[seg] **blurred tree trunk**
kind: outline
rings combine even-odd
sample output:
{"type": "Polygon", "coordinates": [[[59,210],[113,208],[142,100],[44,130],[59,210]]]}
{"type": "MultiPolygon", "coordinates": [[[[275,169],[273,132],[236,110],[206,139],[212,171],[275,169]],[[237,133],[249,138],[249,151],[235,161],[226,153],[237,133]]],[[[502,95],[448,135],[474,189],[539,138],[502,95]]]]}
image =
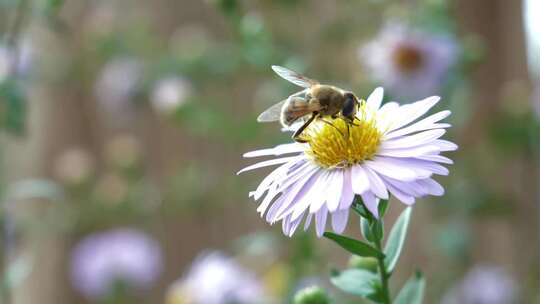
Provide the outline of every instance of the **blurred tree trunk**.
{"type": "MultiPolygon", "coordinates": [[[[86,120],[83,116],[83,108],[76,98],[64,91],[56,93],[43,90],[39,90],[39,94],[35,96],[30,96],[30,114],[27,127],[27,134],[25,138],[14,140],[8,148],[7,159],[9,179],[13,181],[26,178],[50,178],[51,165],[58,153],[71,146],[87,146],[86,120]]],[[[30,304],[34,303],[47,304],[69,303],[69,296],[65,287],[69,284],[66,280],[66,262],[70,259],[65,255],[67,245],[66,238],[58,227],[44,227],[46,215],[56,202],[41,201],[21,204],[14,213],[17,218],[22,217],[35,224],[35,228],[23,229],[19,235],[19,242],[16,249],[17,255],[30,257],[33,267],[31,274],[14,290],[13,299],[14,304],[30,304]]]]}
{"type": "MultiPolygon", "coordinates": [[[[526,49],[523,22],[523,3],[519,1],[497,0],[457,0],[455,4],[456,14],[462,33],[478,35],[485,44],[486,57],[473,73],[472,98],[474,114],[470,124],[461,138],[461,149],[476,149],[486,137],[489,121],[493,121],[493,116],[498,110],[502,102],[515,101],[513,100],[503,100],[506,89],[512,84],[524,84],[527,90],[530,86],[526,57],[526,49]]],[[[540,252],[540,243],[534,241],[540,228],[537,219],[540,214],[536,195],[537,179],[534,166],[530,164],[531,156],[508,155],[508,164],[516,165],[516,168],[510,168],[511,176],[505,175],[509,168],[498,168],[500,175],[491,178],[500,179],[503,175],[510,189],[514,184],[518,189],[511,189],[516,199],[512,219],[505,223],[502,219],[488,226],[480,223],[475,231],[477,235],[473,240],[485,240],[482,244],[476,243],[474,255],[479,260],[513,266],[524,279],[530,272],[530,265],[536,264],[535,253],[540,252]]],[[[516,104],[523,101],[515,100],[516,104]]]]}

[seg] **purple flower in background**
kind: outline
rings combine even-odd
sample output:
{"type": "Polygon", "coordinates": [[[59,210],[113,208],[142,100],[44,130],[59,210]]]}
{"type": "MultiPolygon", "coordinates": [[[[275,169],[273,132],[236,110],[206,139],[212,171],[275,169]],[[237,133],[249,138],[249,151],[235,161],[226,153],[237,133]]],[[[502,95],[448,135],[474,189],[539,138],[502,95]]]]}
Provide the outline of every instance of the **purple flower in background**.
{"type": "Polygon", "coordinates": [[[159,244],[149,236],[142,232],[132,229],[117,229],[91,235],[85,238],[77,244],[72,253],[71,268],[71,276],[74,287],[85,296],[92,299],[105,297],[115,285],[119,282],[134,290],[143,290],[149,288],[156,281],[162,270],[162,256],[159,244]]]}
{"type": "Polygon", "coordinates": [[[341,234],[346,227],[350,207],[355,195],[360,195],[365,205],[374,216],[378,217],[378,199],[389,199],[389,192],[406,205],[412,205],[416,198],[430,195],[441,196],[444,192],[443,187],[433,179],[433,175],[448,175],[448,169],[440,164],[452,164],[451,160],[441,155],[442,152],[458,149],[454,143],[441,139],[450,124],[439,122],[450,115],[450,111],[442,111],[421,119],[441,98],[434,96],[409,104],[401,105],[393,101],[382,105],[383,89],[378,87],[366,100],[361,102],[354,125],[350,125],[342,119],[334,119],[331,125],[316,119],[302,134],[307,143],[282,144],[275,147],[246,153],[243,157],[279,156],[273,159],[262,161],[243,169],[238,173],[265,167],[279,165],[277,169],[273,170],[250,195],[256,200],[263,198],[257,210],[262,215],[266,213],[266,219],[270,224],[282,221],[283,232],[291,237],[306,215],[304,226],[306,230],[314,217],[318,237],[326,230],[327,216],[331,214],[333,231],[341,234]]]}
{"type": "Polygon", "coordinates": [[[508,304],[517,303],[517,285],[513,278],[501,268],[486,266],[477,266],[470,271],[461,282],[452,288],[443,298],[441,303],[446,304],[508,304]]]}
{"type": "Polygon", "coordinates": [[[171,286],[167,299],[167,304],[253,304],[266,303],[267,299],[263,287],[254,274],[241,266],[233,259],[219,252],[215,251],[201,254],[193,263],[188,273],[183,277],[171,286]]]}
{"type": "Polygon", "coordinates": [[[368,75],[388,89],[391,94],[397,98],[413,100],[421,97],[440,93],[440,88],[444,81],[450,68],[456,63],[458,54],[458,46],[454,38],[448,35],[429,33],[414,29],[398,23],[388,23],[381,30],[377,37],[364,46],[360,48],[358,53],[360,61],[364,63],[368,70],[368,75]]]}

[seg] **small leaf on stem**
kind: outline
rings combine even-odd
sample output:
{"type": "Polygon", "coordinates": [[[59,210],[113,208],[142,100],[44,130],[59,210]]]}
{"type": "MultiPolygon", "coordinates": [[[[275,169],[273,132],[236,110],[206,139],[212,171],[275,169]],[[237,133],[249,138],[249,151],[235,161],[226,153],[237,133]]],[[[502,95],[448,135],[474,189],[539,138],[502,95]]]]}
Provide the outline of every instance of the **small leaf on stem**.
{"type": "Polygon", "coordinates": [[[397,220],[389,235],[388,240],[384,249],[384,253],[386,256],[385,260],[385,264],[387,268],[387,272],[390,273],[392,272],[398,260],[403,246],[405,241],[407,231],[412,209],[411,207],[407,207],[402,213],[397,220]]]}
{"type": "Polygon", "coordinates": [[[366,257],[375,257],[380,258],[385,257],[383,253],[371,246],[361,241],[350,238],[333,233],[329,232],[325,232],[324,237],[332,240],[349,252],[356,255],[366,257]]]}
{"type": "Polygon", "coordinates": [[[373,234],[372,234],[369,220],[363,217],[361,217],[360,220],[360,226],[362,235],[367,241],[372,242],[374,241],[373,234]]]}
{"type": "Polygon", "coordinates": [[[371,272],[365,270],[359,269],[350,269],[344,271],[337,275],[331,278],[331,282],[338,288],[347,293],[364,297],[369,297],[377,293],[378,280],[378,276],[371,272]]]}
{"type": "Polygon", "coordinates": [[[383,218],[385,214],[388,209],[389,204],[389,200],[380,200],[379,204],[378,205],[378,209],[379,217],[382,218],[383,218]]]}
{"type": "Polygon", "coordinates": [[[422,273],[417,271],[413,277],[408,280],[395,299],[394,304],[421,304],[423,300],[423,297],[426,283],[422,273]]]}

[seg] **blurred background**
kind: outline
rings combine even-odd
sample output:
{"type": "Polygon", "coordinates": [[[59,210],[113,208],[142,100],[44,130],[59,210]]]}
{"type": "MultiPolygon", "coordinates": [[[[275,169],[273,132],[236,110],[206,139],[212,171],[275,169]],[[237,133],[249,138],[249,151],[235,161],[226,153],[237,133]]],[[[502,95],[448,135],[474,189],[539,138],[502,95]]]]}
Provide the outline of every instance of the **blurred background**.
{"type": "MultiPolygon", "coordinates": [[[[430,95],[443,96],[439,106],[453,111],[449,138],[461,147],[449,156],[455,161],[450,176],[438,179],[448,192],[440,199],[422,199],[415,207],[408,239],[391,287],[396,292],[413,270],[421,268],[428,279],[426,303],[496,304],[540,303],[540,168],[540,2],[536,0],[407,0],[323,1],[305,0],[249,1],[231,0],[181,1],[167,0],[0,0],[0,219],[1,231],[0,302],[8,304],[121,303],[215,304],[290,303],[294,291],[314,283],[327,289],[334,303],[360,303],[329,285],[330,270],[346,268],[351,258],[327,241],[316,238],[313,230],[287,238],[282,235],[280,225],[268,226],[256,212],[256,205],[247,197],[267,172],[234,175],[250,162],[242,159],[242,153],[289,141],[289,134],[280,132],[278,124],[256,124],[258,113],[297,90],[271,72],[270,65],[278,64],[351,90],[365,98],[376,86],[385,86],[387,100],[408,103],[430,95]]],[[[386,222],[391,224],[404,206],[392,201],[386,222]]],[[[346,234],[359,236],[357,219],[351,217],[346,234]]]]}

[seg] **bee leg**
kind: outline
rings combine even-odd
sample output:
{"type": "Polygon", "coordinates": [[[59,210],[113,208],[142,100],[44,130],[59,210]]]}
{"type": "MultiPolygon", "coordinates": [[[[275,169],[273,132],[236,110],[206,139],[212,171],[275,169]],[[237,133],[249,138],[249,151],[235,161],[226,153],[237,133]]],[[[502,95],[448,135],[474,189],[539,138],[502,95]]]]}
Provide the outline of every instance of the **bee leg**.
{"type": "Polygon", "coordinates": [[[316,113],[315,111],[310,118],[298,129],[295,132],[292,137],[293,140],[300,143],[306,143],[307,141],[301,138],[300,137],[301,134],[307,127],[318,115],[317,111],[316,113]]]}
{"type": "Polygon", "coordinates": [[[357,119],[359,118],[355,117],[351,120],[344,118],[344,119],[348,125],[349,124],[355,126],[359,126],[359,125],[354,123],[355,120],[359,120],[357,119]]]}
{"type": "Polygon", "coordinates": [[[330,122],[326,120],[321,118],[320,121],[329,125],[336,129],[341,135],[344,135],[335,125],[330,122]]]}

